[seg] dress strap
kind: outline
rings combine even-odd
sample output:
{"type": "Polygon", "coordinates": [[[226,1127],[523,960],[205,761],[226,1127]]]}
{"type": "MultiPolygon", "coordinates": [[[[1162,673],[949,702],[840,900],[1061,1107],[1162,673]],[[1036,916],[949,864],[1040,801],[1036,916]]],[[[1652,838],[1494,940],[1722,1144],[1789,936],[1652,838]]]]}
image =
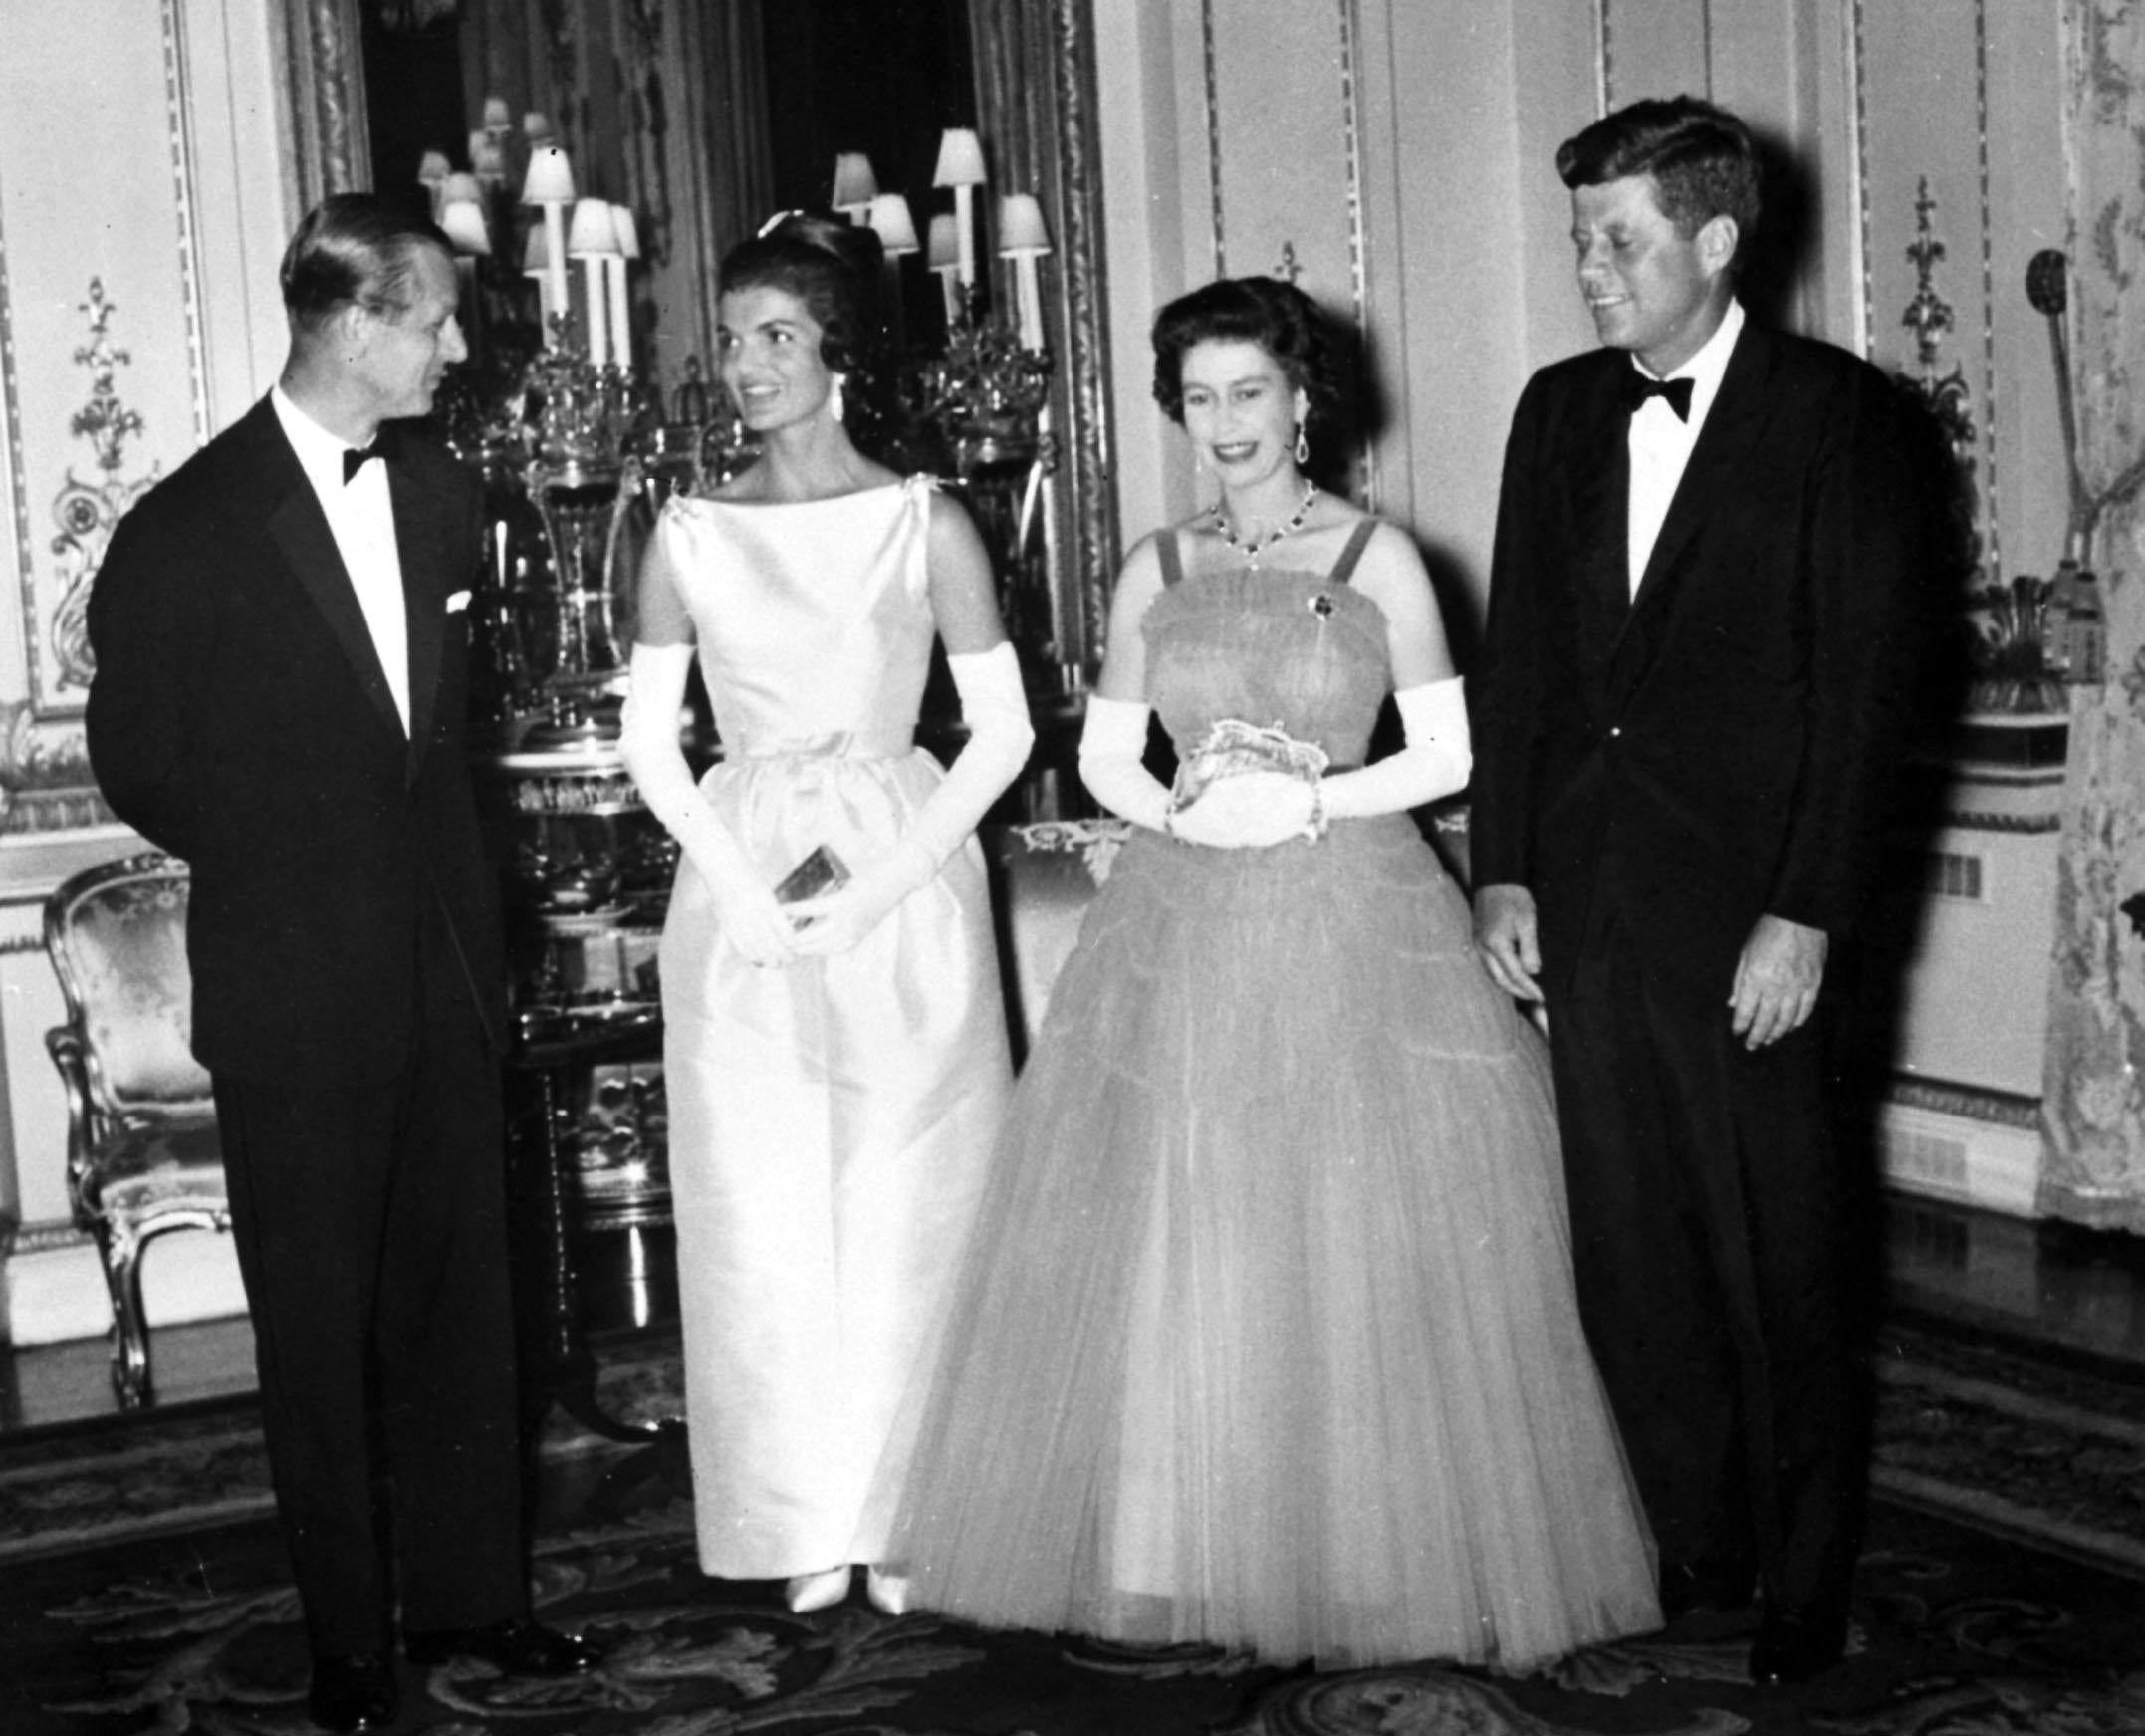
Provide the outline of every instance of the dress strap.
{"type": "Polygon", "coordinates": [[[1157,551],[1160,559],[1164,588],[1174,588],[1183,578],[1182,560],[1176,532],[1172,529],[1163,531],[1157,538],[1157,551]]]}
{"type": "Polygon", "coordinates": [[[1339,586],[1348,582],[1365,546],[1378,527],[1380,520],[1367,515],[1358,521],[1340,556],[1327,578],[1328,585],[1339,586]]]}

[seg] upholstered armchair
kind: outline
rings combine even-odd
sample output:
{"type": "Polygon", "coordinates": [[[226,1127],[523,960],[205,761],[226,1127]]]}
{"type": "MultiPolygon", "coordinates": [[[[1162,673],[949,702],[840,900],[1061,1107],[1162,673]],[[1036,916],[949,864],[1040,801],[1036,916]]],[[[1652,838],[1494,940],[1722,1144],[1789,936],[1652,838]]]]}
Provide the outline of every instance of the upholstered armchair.
{"type": "Polygon", "coordinates": [[[152,1238],[178,1228],[228,1229],[229,1213],[209,1078],[190,1053],[190,978],[184,946],[189,877],[183,861],[149,852],[92,868],[68,879],[45,902],[44,939],[65,996],[68,1022],[49,1031],[46,1043],[65,1084],[69,1107],[68,1178],[74,1216],[98,1246],[113,1306],[112,1374],[119,1405],[130,1410],[153,1398],[139,1269],[143,1249],[152,1238]]]}

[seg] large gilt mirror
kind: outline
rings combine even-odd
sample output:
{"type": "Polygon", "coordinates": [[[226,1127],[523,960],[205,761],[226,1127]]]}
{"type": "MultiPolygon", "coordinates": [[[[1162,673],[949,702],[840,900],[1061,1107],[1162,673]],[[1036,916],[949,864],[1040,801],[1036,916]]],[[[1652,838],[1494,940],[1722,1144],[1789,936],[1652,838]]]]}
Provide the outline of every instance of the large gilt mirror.
{"type": "MultiPolygon", "coordinates": [[[[1114,501],[1108,481],[1107,371],[1092,33],[1087,0],[281,0],[292,152],[300,204],[340,189],[395,186],[412,176],[419,142],[448,148],[480,124],[484,91],[495,90],[516,112],[540,108],[600,195],[639,210],[647,259],[637,300],[651,384],[668,393],[712,352],[714,270],[722,252],[781,204],[827,203],[832,191],[797,164],[806,149],[834,169],[827,142],[860,105],[819,91],[827,44],[892,22],[906,37],[885,59],[879,96],[914,111],[903,120],[921,137],[941,124],[972,125],[981,137],[994,186],[1034,193],[1053,247],[1041,276],[1042,327],[1052,362],[1048,414],[1053,458],[1041,488],[1041,532],[1067,665],[1092,667],[1099,658],[1108,584],[1118,556],[1114,501]],[[422,50],[445,42],[460,72],[444,76],[422,50]]],[[[1010,309],[1010,268],[1000,263],[985,295],[1010,309]]],[[[924,276],[922,260],[910,262],[908,282],[924,276]]]]}

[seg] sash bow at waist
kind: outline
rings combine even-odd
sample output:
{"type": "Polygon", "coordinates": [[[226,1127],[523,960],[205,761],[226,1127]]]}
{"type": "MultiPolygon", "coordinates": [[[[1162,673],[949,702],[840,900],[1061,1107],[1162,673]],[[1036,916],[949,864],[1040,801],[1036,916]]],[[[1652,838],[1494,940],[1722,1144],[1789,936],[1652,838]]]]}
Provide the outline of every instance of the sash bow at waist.
{"type": "Polygon", "coordinates": [[[913,727],[829,732],[814,736],[754,738],[726,744],[726,758],[756,760],[785,758],[873,760],[903,758],[914,749],[913,727]]]}

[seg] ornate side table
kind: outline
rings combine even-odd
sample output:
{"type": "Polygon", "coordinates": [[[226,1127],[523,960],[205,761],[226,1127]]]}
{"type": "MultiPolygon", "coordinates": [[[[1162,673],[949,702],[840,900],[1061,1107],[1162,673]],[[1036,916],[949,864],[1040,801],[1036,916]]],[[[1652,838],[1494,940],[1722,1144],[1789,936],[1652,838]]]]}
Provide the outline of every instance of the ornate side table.
{"type": "Polygon", "coordinates": [[[556,1402],[581,1423],[613,1439],[639,1441],[683,1428],[677,1420],[622,1422],[601,1408],[586,1321],[598,1301],[637,1327],[674,1307],[675,1273],[660,1061],[661,1027],[654,955],[676,858],[674,847],[641,803],[611,741],[593,738],[568,746],[526,746],[527,734],[477,758],[478,781],[508,864],[508,926],[516,1039],[507,1065],[530,1427],[556,1402]],[[594,1238],[614,1241],[621,1296],[596,1298],[576,1253],[594,1238]]]}

